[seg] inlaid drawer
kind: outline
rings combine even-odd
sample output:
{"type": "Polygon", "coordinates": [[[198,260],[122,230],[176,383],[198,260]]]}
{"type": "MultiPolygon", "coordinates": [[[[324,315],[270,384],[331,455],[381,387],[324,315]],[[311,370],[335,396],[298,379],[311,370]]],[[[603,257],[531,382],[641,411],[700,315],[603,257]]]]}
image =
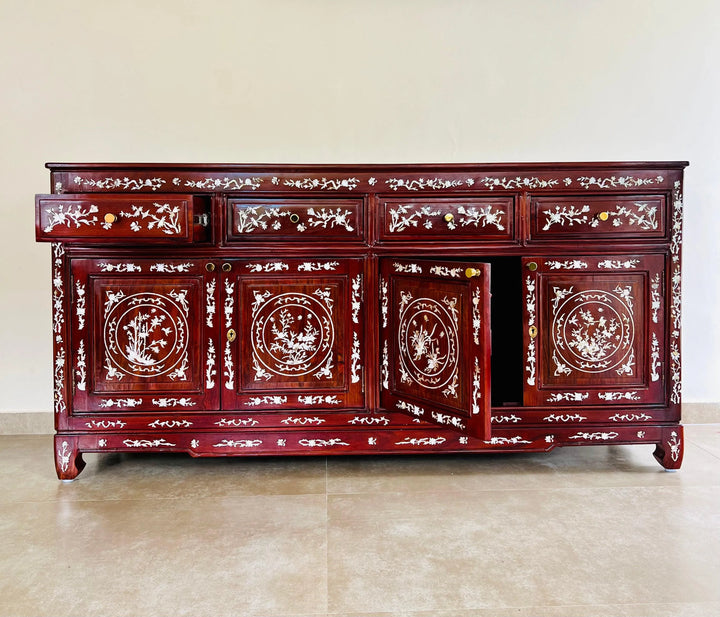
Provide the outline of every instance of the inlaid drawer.
{"type": "Polygon", "coordinates": [[[38,241],[68,241],[124,243],[131,242],[189,243],[209,239],[210,201],[208,197],[188,195],[148,195],[139,196],[62,194],[64,195],[36,195],[36,237],[38,241]]]}
{"type": "Polygon", "coordinates": [[[581,237],[591,238],[596,237],[622,239],[653,238],[664,237],[666,225],[665,216],[665,197],[661,195],[569,196],[537,196],[531,197],[531,221],[530,234],[531,238],[541,239],[581,237]]]}
{"type": "Polygon", "coordinates": [[[514,199],[510,197],[489,198],[441,199],[436,198],[422,199],[386,199],[381,201],[380,215],[382,219],[380,225],[380,238],[385,241],[433,240],[443,238],[462,240],[511,241],[514,237],[514,199]]]}
{"type": "Polygon", "coordinates": [[[228,199],[228,221],[227,238],[229,242],[273,239],[278,240],[330,240],[349,241],[362,239],[364,229],[363,200],[283,199],[260,200],[256,199],[228,199]]]}

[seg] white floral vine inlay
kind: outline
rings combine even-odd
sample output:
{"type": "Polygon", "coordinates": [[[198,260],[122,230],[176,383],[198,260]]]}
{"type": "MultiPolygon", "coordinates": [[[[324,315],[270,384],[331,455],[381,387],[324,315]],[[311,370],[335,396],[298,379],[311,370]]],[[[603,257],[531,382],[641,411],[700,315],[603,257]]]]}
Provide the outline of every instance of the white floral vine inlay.
{"type": "Polygon", "coordinates": [[[238,427],[255,426],[259,424],[258,420],[254,418],[233,418],[229,419],[223,418],[215,422],[216,425],[222,427],[238,427]]]}
{"type": "Polygon", "coordinates": [[[260,272],[278,272],[285,271],[289,270],[289,265],[285,263],[281,262],[268,262],[266,263],[252,263],[246,264],[246,268],[251,272],[259,273],[260,272]]]}
{"type": "Polygon", "coordinates": [[[244,404],[248,406],[273,405],[281,405],[286,404],[288,400],[287,396],[269,395],[264,396],[260,396],[250,397],[244,404]]]}
{"type": "Polygon", "coordinates": [[[70,458],[72,452],[67,441],[63,441],[59,450],[58,451],[58,455],[60,466],[61,471],[66,473],[69,468],[70,458]]]}
{"type": "Polygon", "coordinates": [[[122,178],[116,178],[108,177],[104,179],[98,179],[84,178],[81,176],[76,176],[73,183],[89,188],[108,190],[136,190],[150,189],[153,191],[160,189],[166,182],[164,179],[156,177],[152,178],[141,178],[131,179],[126,177],[122,178]]]}
{"type": "Polygon", "coordinates": [[[303,446],[312,448],[317,447],[323,447],[346,446],[351,445],[339,438],[332,438],[330,439],[301,439],[298,443],[303,446]]]}
{"type": "Polygon", "coordinates": [[[52,248],[53,256],[52,279],[53,328],[54,338],[54,369],[53,376],[54,384],[53,389],[54,411],[57,415],[65,412],[67,408],[65,400],[65,377],[66,355],[63,333],[65,320],[65,310],[64,305],[65,291],[64,260],[65,250],[63,245],[59,243],[53,243],[52,248]]]}
{"type": "Polygon", "coordinates": [[[81,338],[78,348],[76,364],[76,375],[77,379],[76,384],[77,389],[85,391],[86,387],[86,379],[87,375],[86,371],[87,367],[87,362],[85,346],[85,340],[81,338]]]}
{"type": "Polygon", "coordinates": [[[353,333],[353,340],[351,354],[351,383],[360,383],[361,375],[360,373],[362,369],[361,360],[361,347],[358,332],[354,330],[353,333]]]}
{"type": "Polygon", "coordinates": [[[433,218],[442,216],[442,211],[428,206],[423,206],[416,210],[410,205],[397,204],[396,208],[388,210],[390,217],[388,227],[389,233],[400,233],[405,231],[410,228],[417,228],[421,222],[424,228],[429,229],[433,228],[433,218]]]}
{"type": "MultiPolygon", "coordinates": [[[[526,279],[526,308],[528,316],[528,327],[532,328],[536,326],[536,300],[535,295],[536,281],[529,274],[526,279]]],[[[535,338],[529,336],[526,358],[526,366],[525,371],[529,374],[525,382],[531,386],[535,386],[536,379],[536,345],[535,338]]]]}
{"type": "Polygon", "coordinates": [[[564,227],[566,223],[569,228],[577,224],[585,224],[589,221],[587,214],[590,210],[589,205],[584,205],[579,209],[573,205],[565,206],[556,205],[554,210],[547,209],[543,211],[546,218],[546,222],[541,231],[548,231],[553,225],[557,224],[564,227]]]}
{"type": "Polygon", "coordinates": [[[466,186],[471,187],[475,181],[471,178],[464,180],[457,179],[451,180],[439,178],[435,178],[425,179],[426,178],[414,179],[391,178],[386,181],[391,190],[396,191],[401,188],[409,191],[426,190],[424,189],[442,190],[454,188],[462,186],[466,186]]]}
{"type": "Polygon", "coordinates": [[[142,272],[142,267],[133,263],[129,262],[127,263],[119,263],[115,264],[109,263],[100,263],[99,267],[102,272],[112,272],[127,273],[142,272]]]}
{"type": "Polygon", "coordinates": [[[490,190],[497,188],[501,188],[507,190],[550,188],[559,185],[559,181],[555,179],[546,180],[536,177],[518,177],[512,178],[502,178],[486,177],[480,180],[480,183],[490,190]]]}
{"type": "Polygon", "coordinates": [[[298,395],[298,403],[308,406],[313,405],[327,404],[330,405],[340,405],[342,401],[338,399],[336,395],[298,395]]]}
{"type": "Polygon", "coordinates": [[[260,446],[262,444],[262,440],[257,439],[255,440],[233,440],[225,439],[217,443],[211,447],[218,448],[252,448],[260,446]]]}
{"type": "Polygon", "coordinates": [[[284,180],[283,184],[288,187],[309,190],[338,190],[343,189],[352,190],[356,188],[360,182],[358,178],[354,177],[348,178],[336,178],[336,179],[321,177],[323,178],[306,178],[294,180],[288,179],[284,180]]]}
{"type": "Polygon", "coordinates": [[[403,273],[416,273],[420,274],[424,271],[420,265],[412,263],[413,264],[402,264],[395,262],[393,266],[396,272],[403,273]]]}
{"type": "Polygon", "coordinates": [[[186,179],[175,177],[172,181],[173,185],[178,186],[182,185],[189,188],[212,190],[240,190],[248,188],[252,190],[256,190],[261,187],[263,179],[259,177],[235,178],[223,177],[225,178],[206,178],[198,180],[186,179]]]}
{"type": "Polygon", "coordinates": [[[123,408],[131,408],[136,407],[142,404],[143,399],[139,398],[118,398],[114,399],[110,398],[111,399],[101,399],[98,407],[105,408],[110,408],[114,407],[123,408]]]}
{"type": "Polygon", "coordinates": [[[651,280],[651,304],[652,318],[654,323],[658,324],[658,314],[661,307],[660,278],[660,273],[656,273],[651,280]]]}
{"type": "MultiPolygon", "coordinates": [[[[168,235],[178,235],[182,233],[182,226],[180,220],[180,216],[181,210],[179,206],[172,206],[168,204],[153,203],[154,212],[140,206],[130,205],[130,212],[120,211],[121,218],[132,219],[130,226],[132,231],[137,232],[143,230],[143,222],[148,230],[157,229],[168,235]]],[[[103,223],[103,225],[111,225],[109,224],[103,223]]]]}
{"type": "Polygon", "coordinates": [[[516,423],[521,421],[521,418],[513,414],[508,415],[491,416],[491,422],[496,424],[511,423],[516,423]]]}
{"type": "Polygon", "coordinates": [[[325,419],[320,418],[316,416],[312,417],[303,416],[303,417],[296,416],[294,417],[288,417],[280,421],[282,424],[291,425],[298,425],[302,426],[313,425],[319,425],[325,423],[325,419]]]}
{"type": "Polygon", "coordinates": [[[595,440],[600,441],[604,441],[616,439],[619,435],[619,433],[611,431],[612,432],[579,432],[576,434],[569,437],[569,439],[581,439],[591,441],[595,440]]]}
{"type": "Polygon", "coordinates": [[[85,325],[86,309],[86,290],[85,285],[80,281],[76,281],[75,292],[75,308],[77,320],[77,330],[83,330],[85,325]]]}
{"type": "Polygon", "coordinates": [[[568,270],[587,269],[589,264],[585,261],[578,259],[572,259],[563,261],[549,260],[545,262],[549,269],[554,270],[563,269],[568,270]]]}
{"type": "Polygon", "coordinates": [[[225,367],[223,373],[225,380],[225,388],[228,390],[234,390],[234,375],[235,377],[231,345],[229,341],[226,341],[224,352],[224,363],[225,367]]]}
{"type": "Polygon", "coordinates": [[[553,393],[547,398],[547,402],[551,402],[555,403],[560,402],[581,402],[589,398],[589,393],[575,392],[569,392],[567,393],[553,393]]]}
{"type": "Polygon", "coordinates": [[[629,269],[636,268],[640,261],[639,259],[615,260],[610,259],[601,260],[598,264],[598,268],[603,269],[629,269]]]}
{"type": "Polygon", "coordinates": [[[395,443],[395,445],[402,445],[425,446],[435,446],[444,444],[446,441],[445,437],[438,436],[436,437],[429,437],[413,438],[407,437],[403,440],[395,443]]]}
{"type": "Polygon", "coordinates": [[[390,420],[384,416],[377,417],[375,416],[356,416],[352,418],[354,419],[348,421],[348,424],[357,425],[366,425],[370,426],[377,425],[387,426],[390,424],[390,420]]]}
{"type": "Polygon", "coordinates": [[[161,398],[153,398],[152,401],[153,405],[155,405],[161,408],[184,407],[188,407],[195,406],[197,403],[188,397],[179,397],[181,398],[173,397],[165,397],[161,398]]]}
{"type": "Polygon", "coordinates": [[[636,178],[632,176],[612,176],[607,178],[583,177],[578,178],[577,180],[583,188],[588,189],[592,186],[603,189],[608,188],[615,188],[619,187],[626,188],[632,188],[645,186],[663,182],[664,179],[661,175],[654,178],[636,178]]]}
{"type": "Polygon", "coordinates": [[[579,414],[550,414],[542,419],[547,422],[581,422],[587,419],[587,418],[579,414]]]}
{"type": "Polygon", "coordinates": [[[644,413],[627,413],[623,414],[615,414],[609,418],[611,421],[618,422],[628,422],[645,421],[652,420],[652,416],[644,413]]]}
{"type": "Polygon", "coordinates": [[[304,262],[298,265],[297,270],[300,271],[310,272],[325,271],[332,271],[336,270],[340,263],[336,261],[330,262],[304,262]]]}
{"type": "Polygon", "coordinates": [[[187,420],[163,420],[157,419],[147,425],[152,428],[188,428],[194,424],[187,420]]]}
{"type": "Polygon", "coordinates": [[[107,429],[114,428],[123,428],[127,424],[120,420],[93,420],[84,424],[89,428],[107,429]]]}
{"type": "Polygon", "coordinates": [[[361,309],[362,295],[362,275],[358,274],[353,278],[351,286],[351,314],[353,323],[358,324],[359,322],[359,314],[361,309]]]}
{"type": "Polygon", "coordinates": [[[651,362],[650,366],[651,372],[651,379],[654,383],[660,379],[659,369],[661,365],[660,356],[660,350],[658,338],[655,332],[653,332],[651,342],[651,362]]]}
{"type": "Polygon", "coordinates": [[[609,401],[616,401],[620,400],[635,401],[640,400],[641,398],[636,391],[630,391],[626,392],[602,392],[598,393],[598,398],[602,400],[609,401]]]}
{"type": "Polygon", "coordinates": [[[430,273],[440,276],[448,277],[453,278],[461,278],[463,272],[463,268],[450,268],[445,266],[435,265],[430,268],[430,273]]]}
{"type": "Polygon", "coordinates": [[[98,222],[98,218],[94,214],[98,213],[98,207],[94,205],[90,205],[85,209],[79,204],[69,204],[61,203],[56,206],[46,208],[45,211],[48,217],[47,223],[43,230],[46,233],[51,233],[56,226],[64,226],[70,228],[74,225],[75,229],[84,226],[93,226],[98,222]]]}
{"type": "Polygon", "coordinates": [[[493,206],[489,204],[483,207],[470,206],[466,207],[461,204],[457,209],[458,214],[461,215],[459,222],[461,226],[466,226],[473,225],[475,228],[482,227],[494,226],[500,231],[504,231],[503,218],[506,212],[502,209],[493,210],[493,206]]]}
{"type": "Polygon", "coordinates": [[[671,304],[670,319],[672,326],[671,333],[670,352],[671,362],[670,369],[672,386],[670,399],[672,403],[679,404],[681,400],[681,392],[682,388],[681,379],[680,344],[681,310],[681,268],[680,259],[682,240],[683,200],[680,181],[676,181],[674,185],[673,196],[672,227],[670,248],[671,258],[671,304]]]}
{"type": "Polygon", "coordinates": [[[150,266],[150,271],[162,273],[188,273],[193,265],[188,262],[180,264],[172,264],[159,262],[150,266]]]}
{"type": "Polygon", "coordinates": [[[177,445],[169,442],[162,438],[161,439],[149,440],[139,440],[127,439],[123,441],[123,444],[128,447],[136,448],[159,447],[163,446],[166,447],[172,447],[177,445]]]}

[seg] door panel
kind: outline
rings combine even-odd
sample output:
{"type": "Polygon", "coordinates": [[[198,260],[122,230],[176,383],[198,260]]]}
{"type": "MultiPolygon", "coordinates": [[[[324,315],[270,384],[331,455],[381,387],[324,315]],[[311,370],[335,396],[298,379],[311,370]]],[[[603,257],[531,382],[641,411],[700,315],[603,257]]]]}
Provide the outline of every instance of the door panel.
{"type": "Polygon", "coordinates": [[[355,258],[313,262],[294,260],[273,261],[261,260],[228,262],[229,272],[224,278],[224,374],[223,407],[230,409],[264,409],[321,407],[329,409],[364,406],[364,377],[363,364],[364,332],[362,323],[363,309],[363,261],[355,258]]]}
{"type": "Polygon", "coordinates": [[[546,258],[523,258],[526,294],[524,343],[526,354],[525,405],[571,405],[657,403],[665,402],[660,368],[664,358],[664,315],[662,297],[664,256],[585,257],[580,259],[546,258]]]}
{"type": "Polygon", "coordinates": [[[218,391],[215,378],[217,328],[214,324],[215,283],[199,261],[182,263],[171,260],[96,260],[72,259],[73,295],[71,316],[74,384],[73,411],[137,411],[182,409],[186,411],[197,409],[209,410],[218,408],[218,391]]]}
{"type": "Polygon", "coordinates": [[[448,263],[421,260],[383,259],[381,263],[381,344],[382,362],[381,405],[389,410],[397,410],[436,424],[454,427],[473,436],[488,438],[490,417],[490,374],[489,265],[448,263]]]}

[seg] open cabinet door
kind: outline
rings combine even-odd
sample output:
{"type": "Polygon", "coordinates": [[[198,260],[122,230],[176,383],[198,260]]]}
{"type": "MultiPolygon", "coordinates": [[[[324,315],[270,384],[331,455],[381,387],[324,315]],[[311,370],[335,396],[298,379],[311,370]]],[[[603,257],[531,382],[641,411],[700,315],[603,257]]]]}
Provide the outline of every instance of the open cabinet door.
{"type": "Polygon", "coordinates": [[[382,378],[381,383],[381,405],[388,410],[403,412],[425,421],[452,428],[474,437],[490,439],[490,265],[383,258],[380,269],[382,378]]]}

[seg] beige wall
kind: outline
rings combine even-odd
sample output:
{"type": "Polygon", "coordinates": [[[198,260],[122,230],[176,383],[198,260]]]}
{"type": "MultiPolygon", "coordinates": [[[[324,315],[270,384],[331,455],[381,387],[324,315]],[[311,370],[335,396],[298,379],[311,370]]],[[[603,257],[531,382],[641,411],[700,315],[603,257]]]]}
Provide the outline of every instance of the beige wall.
{"type": "Polygon", "coordinates": [[[331,162],[382,162],[687,159],[684,309],[685,400],[720,401],[719,228],[720,120],[720,3],[715,0],[256,0],[144,0],[109,2],[94,0],[0,0],[0,170],[3,196],[0,283],[0,411],[48,411],[51,406],[51,369],[49,247],[33,243],[33,194],[50,188],[44,161],[331,162]]]}

